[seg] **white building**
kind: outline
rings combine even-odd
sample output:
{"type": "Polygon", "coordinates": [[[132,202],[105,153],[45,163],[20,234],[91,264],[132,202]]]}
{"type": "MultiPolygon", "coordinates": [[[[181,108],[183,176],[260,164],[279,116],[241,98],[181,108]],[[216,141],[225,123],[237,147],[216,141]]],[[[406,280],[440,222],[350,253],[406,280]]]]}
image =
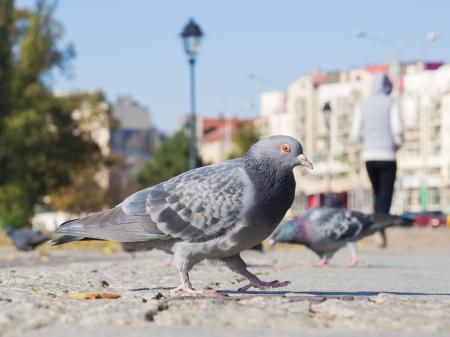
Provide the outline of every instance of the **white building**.
{"type": "Polygon", "coordinates": [[[296,198],[291,212],[296,213],[315,203],[327,193],[345,193],[347,207],[371,212],[372,202],[370,185],[364,165],[360,158],[360,150],[358,145],[353,143],[350,138],[352,115],[355,108],[370,92],[372,73],[380,71],[387,72],[395,82],[400,83],[402,112],[406,126],[406,142],[398,154],[398,176],[392,211],[397,213],[407,210],[420,211],[419,194],[420,188],[429,190],[429,209],[446,209],[450,203],[450,136],[441,130],[450,130],[450,65],[446,65],[418,63],[401,65],[402,82],[395,80],[396,61],[387,65],[373,66],[334,73],[317,73],[300,77],[289,86],[285,99],[282,92],[270,92],[261,94],[261,116],[258,123],[264,136],[276,134],[285,134],[294,136],[302,141],[305,153],[313,162],[316,168],[312,171],[298,169],[294,171],[298,180],[296,198]],[[283,110],[281,102],[286,102],[283,110]]]}
{"type": "Polygon", "coordinates": [[[421,210],[420,191],[428,191],[428,208],[432,210],[448,209],[450,205],[450,134],[446,131],[450,129],[450,65],[444,65],[436,69],[428,69],[426,64],[420,63],[407,67],[404,79],[404,89],[402,97],[402,110],[406,133],[405,132],[406,142],[399,152],[398,157],[399,164],[397,194],[395,200],[395,209],[402,209],[421,210]]]}

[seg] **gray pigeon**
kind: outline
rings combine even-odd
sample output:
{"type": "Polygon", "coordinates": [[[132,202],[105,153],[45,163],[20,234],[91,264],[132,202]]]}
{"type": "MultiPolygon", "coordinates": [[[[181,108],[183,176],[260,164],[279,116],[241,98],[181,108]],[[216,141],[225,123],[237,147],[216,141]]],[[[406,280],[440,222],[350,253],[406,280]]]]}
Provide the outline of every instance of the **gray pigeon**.
{"type": "Polygon", "coordinates": [[[355,242],[380,230],[390,226],[401,225],[408,221],[404,217],[389,215],[370,215],[341,208],[320,207],[310,209],[300,216],[290,221],[285,221],[280,224],[271,236],[270,241],[272,245],[278,242],[297,243],[304,245],[315,252],[321,259],[317,265],[324,266],[328,264],[328,260],[334,255],[336,251],[345,246],[350,249],[352,258],[349,267],[354,267],[358,264],[355,242]]]}
{"type": "Polygon", "coordinates": [[[195,169],[179,175],[167,181],[137,192],[112,209],[90,215],[86,217],[64,223],[57,229],[56,233],[65,235],[53,241],[58,244],[89,238],[121,241],[125,249],[139,250],[157,248],[174,255],[174,262],[180,274],[182,284],[173,291],[181,290],[191,293],[208,293],[208,290],[194,290],[189,279],[188,273],[194,265],[205,259],[217,259],[222,261],[231,269],[249,280],[249,284],[239,290],[246,290],[251,287],[263,289],[285,286],[288,282],[264,282],[247,270],[247,266],[240,256],[240,252],[256,245],[268,237],[282,219],[294,200],[295,186],[293,167],[300,165],[312,168],[312,164],[305,156],[301,145],[296,139],[286,136],[273,136],[255,143],[243,157],[195,169]]]}
{"type": "Polygon", "coordinates": [[[16,229],[8,228],[5,233],[11,238],[12,242],[17,249],[23,251],[32,251],[38,246],[46,242],[51,239],[49,236],[44,234],[39,231],[36,231],[28,227],[16,229]]]}

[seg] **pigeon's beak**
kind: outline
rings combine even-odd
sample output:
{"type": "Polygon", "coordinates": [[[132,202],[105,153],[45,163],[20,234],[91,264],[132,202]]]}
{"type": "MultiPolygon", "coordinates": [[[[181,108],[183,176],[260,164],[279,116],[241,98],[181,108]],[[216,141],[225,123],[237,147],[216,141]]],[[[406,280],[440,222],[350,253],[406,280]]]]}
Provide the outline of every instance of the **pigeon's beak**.
{"type": "Polygon", "coordinates": [[[313,169],[313,165],[307,158],[304,154],[299,154],[301,155],[297,156],[298,161],[299,165],[304,166],[310,169],[313,169]]]}

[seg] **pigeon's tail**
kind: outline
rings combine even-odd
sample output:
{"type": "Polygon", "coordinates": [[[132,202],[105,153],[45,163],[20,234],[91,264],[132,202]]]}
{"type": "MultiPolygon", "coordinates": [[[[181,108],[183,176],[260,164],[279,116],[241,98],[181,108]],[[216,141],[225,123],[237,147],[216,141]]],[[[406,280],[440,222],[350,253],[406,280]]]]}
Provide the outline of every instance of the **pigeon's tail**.
{"type": "Polygon", "coordinates": [[[72,242],[84,240],[86,238],[81,236],[79,236],[63,235],[59,237],[51,240],[49,242],[54,245],[60,245],[72,242]]]}
{"type": "Polygon", "coordinates": [[[274,231],[271,236],[269,240],[270,249],[274,247],[276,243],[281,242],[292,242],[292,241],[294,234],[294,225],[293,221],[282,221],[274,231]]]}
{"type": "MultiPolygon", "coordinates": [[[[54,233],[77,238],[70,241],[86,239],[90,239],[113,240],[121,242],[136,242],[149,240],[167,236],[158,230],[148,215],[129,215],[124,212],[120,206],[116,206],[115,208],[92,214],[82,218],[68,221],[62,224],[54,233]]],[[[64,241],[67,239],[60,239],[64,241]]]]}
{"type": "Polygon", "coordinates": [[[37,233],[39,234],[35,236],[35,237],[30,240],[30,244],[33,248],[33,249],[44,243],[49,241],[52,238],[49,236],[41,233],[37,233]]]}
{"type": "Polygon", "coordinates": [[[270,249],[274,248],[275,245],[279,240],[280,235],[281,231],[280,226],[281,228],[282,223],[279,224],[279,225],[274,231],[270,237],[268,241],[269,243],[269,247],[270,249]]]}
{"type": "Polygon", "coordinates": [[[376,231],[384,229],[388,227],[397,226],[411,226],[412,224],[412,220],[408,218],[401,216],[386,214],[375,214],[375,219],[374,224],[371,228],[376,231]]]}

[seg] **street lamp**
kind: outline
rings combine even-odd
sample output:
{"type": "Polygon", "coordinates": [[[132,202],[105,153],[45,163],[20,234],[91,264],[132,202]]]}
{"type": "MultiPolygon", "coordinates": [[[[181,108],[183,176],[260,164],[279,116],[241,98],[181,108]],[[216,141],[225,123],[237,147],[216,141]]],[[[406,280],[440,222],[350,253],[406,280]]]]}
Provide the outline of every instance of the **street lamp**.
{"type": "Polygon", "coordinates": [[[195,68],[196,56],[200,49],[201,39],[203,34],[199,26],[195,23],[193,19],[191,19],[186,25],[180,35],[183,41],[185,51],[188,56],[188,60],[190,68],[190,99],[191,107],[189,124],[190,128],[190,140],[189,163],[189,168],[192,169],[196,167],[198,155],[197,154],[196,119],[195,90],[195,68]]]}
{"type": "Polygon", "coordinates": [[[323,111],[325,123],[328,129],[328,139],[327,162],[328,170],[327,179],[327,192],[331,192],[332,167],[333,157],[333,151],[332,151],[334,148],[332,144],[332,141],[334,129],[332,123],[332,118],[333,110],[330,102],[325,102],[322,108],[322,113],[323,111]]]}

